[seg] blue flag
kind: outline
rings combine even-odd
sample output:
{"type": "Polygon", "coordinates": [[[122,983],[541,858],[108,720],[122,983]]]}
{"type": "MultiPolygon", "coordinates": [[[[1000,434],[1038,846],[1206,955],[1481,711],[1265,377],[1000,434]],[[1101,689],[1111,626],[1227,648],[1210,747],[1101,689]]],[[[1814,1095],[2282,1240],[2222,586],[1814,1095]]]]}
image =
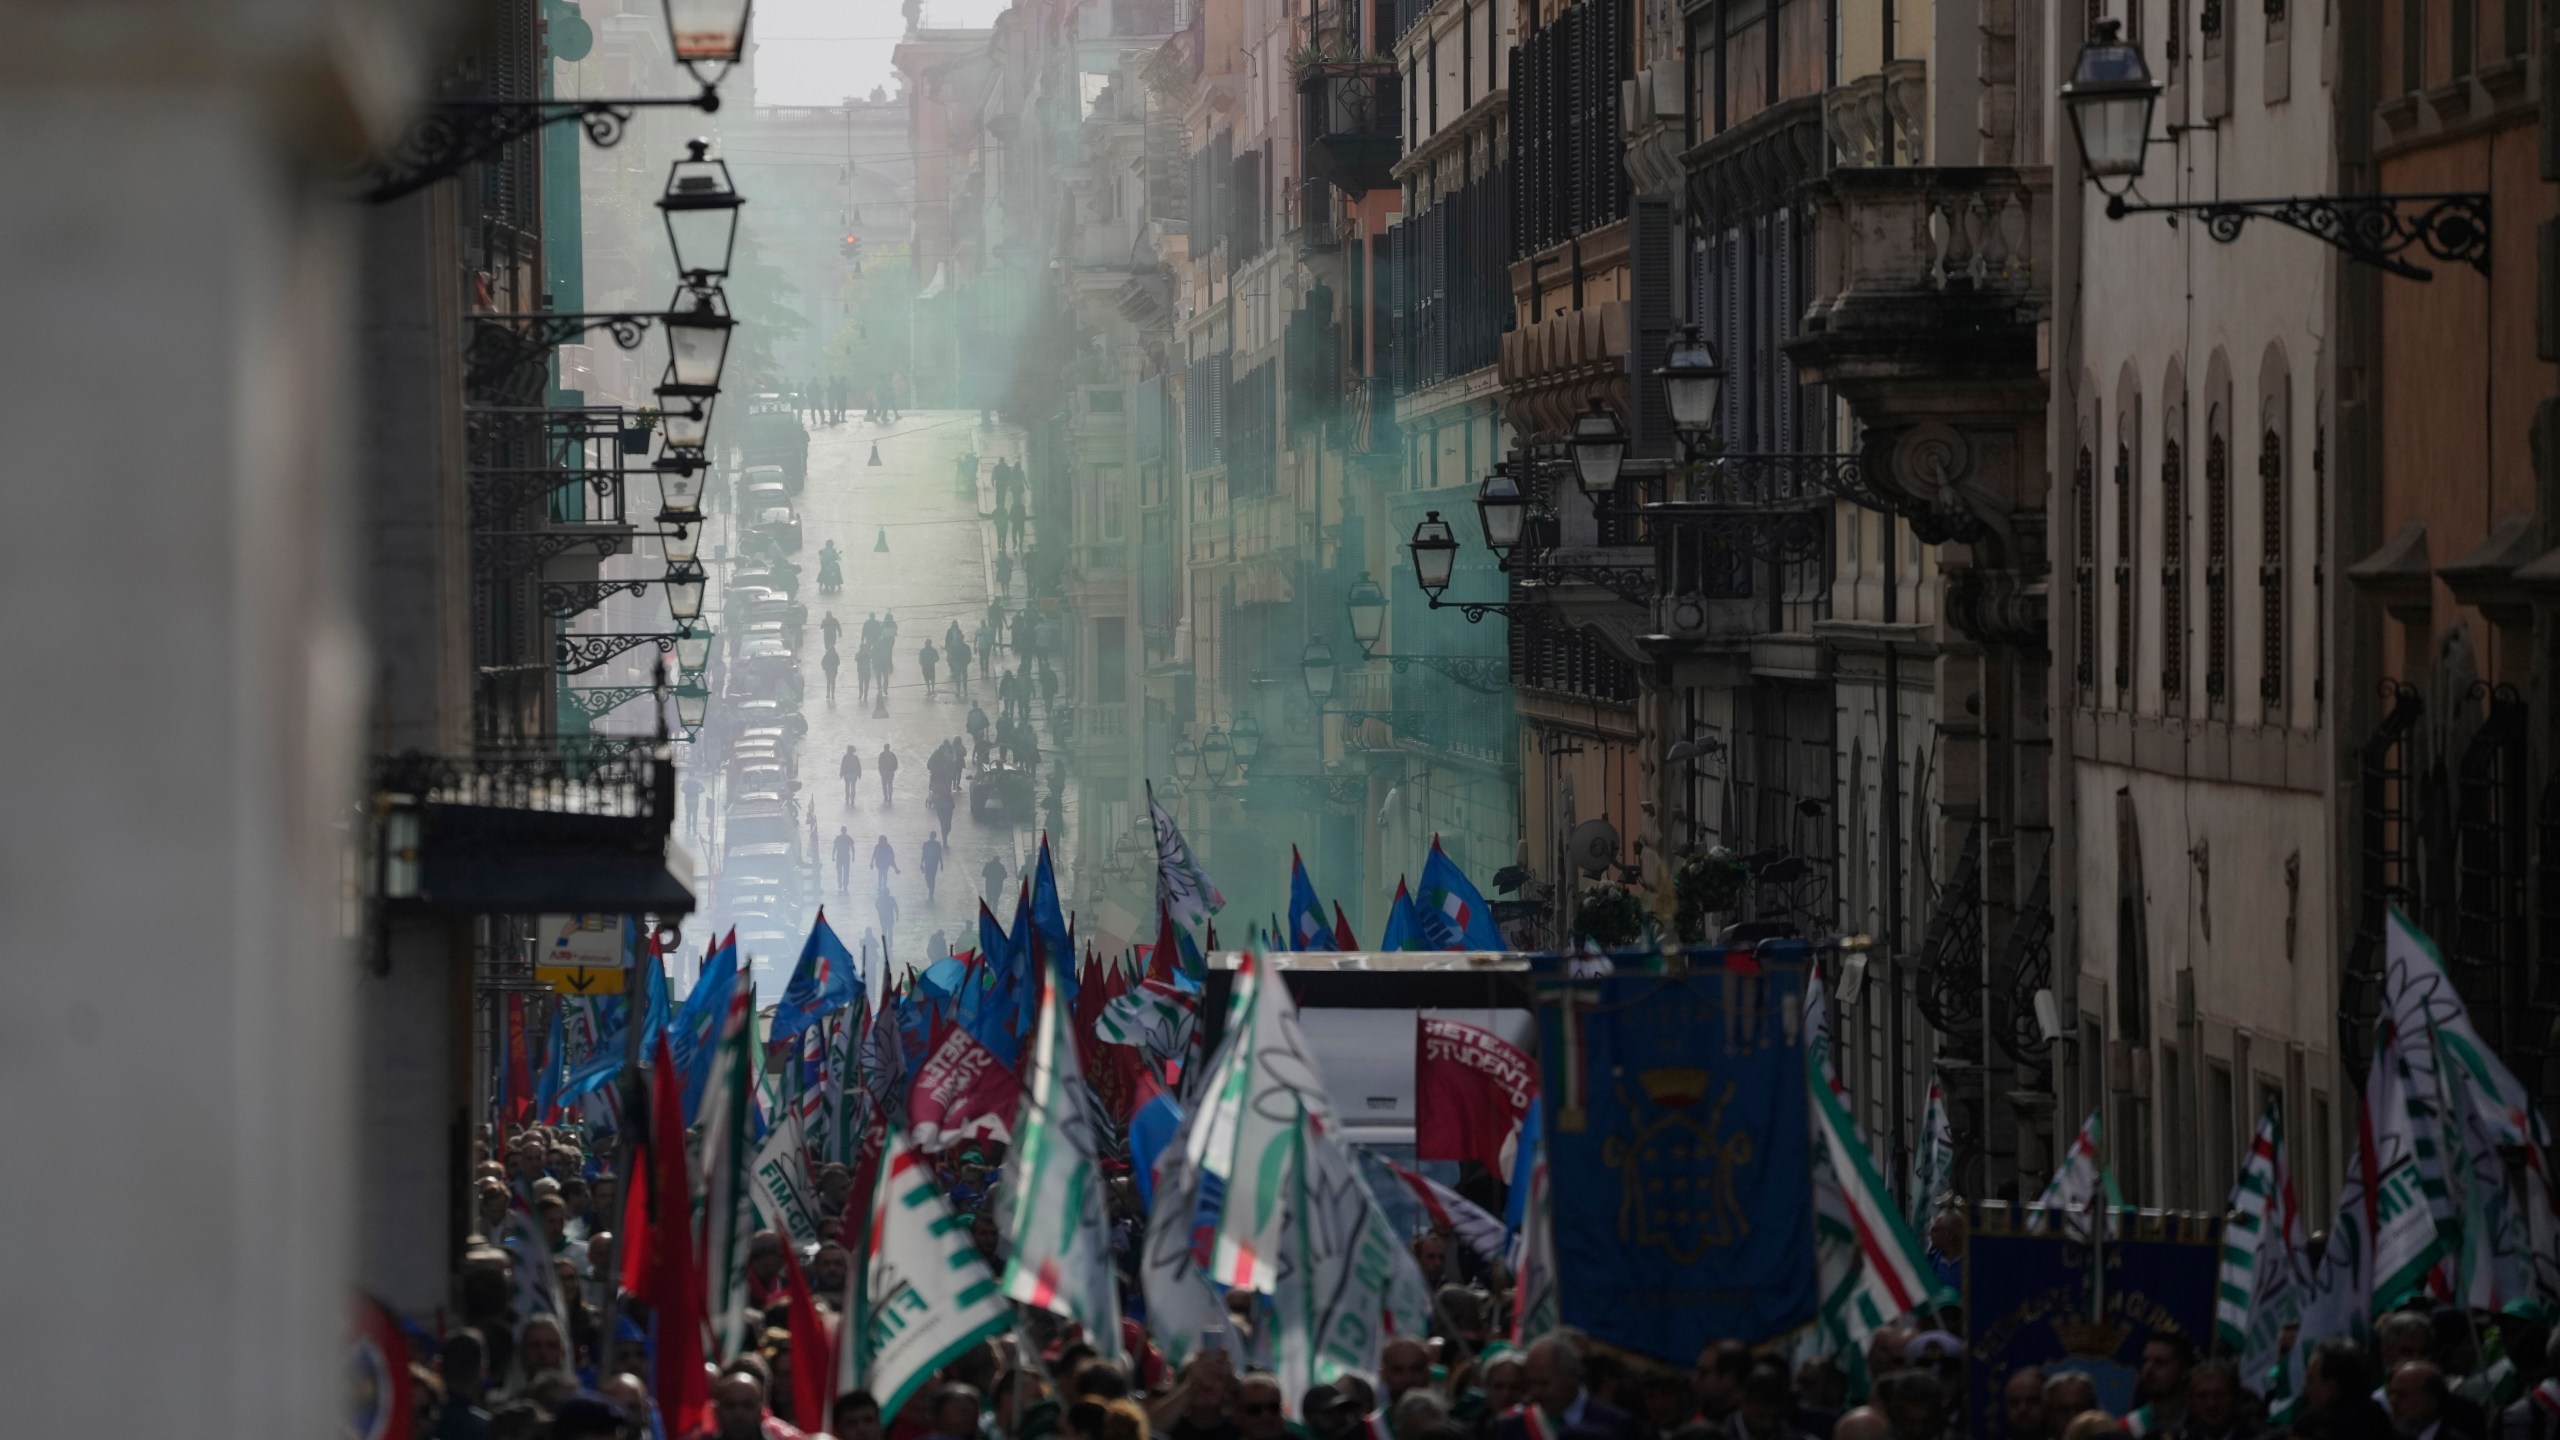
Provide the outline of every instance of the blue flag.
{"type": "Polygon", "coordinates": [[[1159,1158],[1180,1127],[1184,1114],[1180,1105],[1160,1088],[1148,1082],[1145,1087],[1150,1093],[1132,1114],[1128,1127],[1132,1176],[1144,1207],[1152,1209],[1153,1173],[1159,1158]]]}
{"type": "Polygon", "coordinates": [[[706,961],[703,970],[672,1020],[671,1050],[684,1084],[683,1105],[687,1125],[693,1124],[714,1069],[722,1026],[740,983],[740,966],[733,930],[706,961]]]}
{"type": "MultiPolygon", "coordinates": [[[[1041,839],[1031,900],[1030,917],[1039,934],[1052,968],[1052,976],[1060,991],[1060,1000],[1072,1011],[1077,995],[1076,954],[1060,901],[1045,833],[1041,839]]],[[[1036,1023],[1036,996],[1031,999],[1031,1018],[1036,1023]]],[[[1024,1034],[1031,1034],[1032,1024],[1026,1024],[1024,1034]]]]}
{"type": "Polygon", "coordinates": [[[1517,1236],[1521,1233],[1531,1192],[1531,1182],[1535,1164],[1544,1141],[1543,1107],[1534,1101],[1528,1106],[1515,1147],[1515,1158],[1509,1175],[1504,1222],[1511,1234],[1517,1236]]]}
{"type": "Polygon", "coordinates": [[[861,998],[862,984],[853,957],[827,923],[822,906],[776,1011],[768,1039],[776,1043],[793,1040],[826,1015],[854,1004],[861,998]]]}
{"type": "Polygon", "coordinates": [[[1403,879],[1400,875],[1397,891],[1378,948],[1383,951],[1421,950],[1427,948],[1422,920],[1403,879]]]}
{"type": "Polygon", "coordinates": [[[644,1068],[658,1037],[670,1024],[669,988],[661,959],[641,944],[636,922],[626,919],[625,956],[632,982],[639,987],[642,1030],[636,1052],[630,1048],[625,1028],[631,1008],[630,997],[609,997],[599,1004],[596,1042],[581,1062],[569,1071],[557,1100],[565,1107],[607,1086],[624,1070],[626,1055],[637,1054],[644,1068]]]}
{"type": "Polygon", "coordinates": [[[944,1000],[954,1002],[956,1015],[967,1008],[960,991],[966,979],[966,967],[955,958],[946,956],[922,971],[918,979],[923,988],[944,1000]]]}
{"type": "Polygon", "coordinates": [[[1500,951],[1507,946],[1493,918],[1491,906],[1455,863],[1445,855],[1435,835],[1423,869],[1416,906],[1425,942],[1420,948],[1439,950],[1500,951]]]}
{"type": "Polygon", "coordinates": [[[1595,980],[1564,980],[1551,969],[1538,975],[1543,1134],[1562,1322],[1608,1343],[1659,1355],[1691,1354],[1720,1337],[1755,1345],[1813,1320],[1820,1297],[1814,1248],[1810,1107],[1799,1013],[1805,971],[1800,942],[1781,960],[1774,941],[1759,954],[1676,977],[1622,974],[1595,980]]]}
{"type": "Polygon", "coordinates": [[[913,992],[901,992],[896,999],[894,1022],[899,1034],[906,1074],[898,1093],[902,1097],[911,1091],[917,1075],[932,1052],[932,1023],[927,1007],[913,992]]]}
{"type": "Polygon", "coordinates": [[[1024,991],[1034,988],[1027,985],[1022,954],[982,899],[978,916],[980,965],[960,1012],[960,1023],[978,1042],[1008,1067],[1019,1070],[1022,1041],[1020,1027],[1024,991]]]}
{"type": "Polygon", "coordinates": [[[1337,950],[1333,927],[1322,904],[1315,893],[1297,848],[1293,845],[1290,890],[1290,949],[1302,952],[1332,952],[1337,950]]]}
{"type": "Polygon", "coordinates": [[[1033,929],[1031,887],[1027,882],[1018,887],[1016,908],[1007,939],[1009,956],[1013,969],[1013,991],[1016,1003],[1014,1030],[1018,1040],[1026,1040],[1035,1033],[1040,990],[1039,978],[1033,973],[1033,929]]]}

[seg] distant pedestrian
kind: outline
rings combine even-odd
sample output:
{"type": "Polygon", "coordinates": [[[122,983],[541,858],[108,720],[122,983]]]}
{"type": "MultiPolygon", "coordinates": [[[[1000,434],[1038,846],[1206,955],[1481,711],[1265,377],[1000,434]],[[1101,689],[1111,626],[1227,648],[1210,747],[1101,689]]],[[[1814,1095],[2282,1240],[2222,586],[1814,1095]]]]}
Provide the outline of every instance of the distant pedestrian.
{"type": "Polygon", "coordinates": [[[948,789],[935,792],[929,797],[928,806],[937,819],[941,836],[947,841],[956,808],[956,800],[953,793],[948,789]]]}
{"type": "Polygon", "coordinates": [[[886,535],[885,524],[878,529],[874,552],[886,553],[890,550],[886,535]]]}
{"type": "Polygon", "coordinates": [[[885,834],[881,834],[875,844],[870,863],[878,876],[878,887],[884,892],[888,887],[888,876],[899,869],[893,846],[885,834]]]}
{"type": "Polygon", "coordinates": [[[825,682],[826,700],[831,707],[834,703],[840,666],[839,653],[833,648],[828,648],[824,653],[821,664],[825,682]]]}
{"type": "Polygon", "coordinates": [[[850,893],[850,876],[855,854],[856,844],[852,839],[847,828],[841,827],[833,843],[833,855],[838,878],[838,894],[850,893]]]}
{"type": "Polygon", "coordinates": [[[843,784],[845,807],[852,808],[855,804],[857,786],[862,774],[862,762],[856,748],[849,743],[840,762],[840,774],[843,784]]]}
{"type": "Polygon", "coordinates": [[[820,626],[825,647],[831,650],[836,648],[843,626],[833,612],[829,611],[825,615],[820,626]]]}
{"type": "Polygon", "coordinates": [[[937,877],[945,854],[945,846],[937,836],[928,834],[923,844],[920,857],[920,865],[927,888],[929,900],[935,898],[937,877]]]}
{"type": "Polygon", "coordinates": [[[1001,857],[991,854],[982,870],[982,899],[986,900],[992,908],[1000,904],[1008,872],[1008,868],[1001,857]]]}
{"type": "Polygon", "coordinates": [[[936,693],[936,677],[941,655],[929,639],[922,648],[918,656],[927,696],[932,698],[936,693]]]}
{"type": "Polygon", "coordinates": [[[967,685],[967,670],[971,652],[964,639],[958,635],[956,624],[945,644],[945,656],[950,668],[952,682],[956,692],[965,693],[967,685]]]}
{"type": "Polygon", "coordinates": [[[1000,551],[995,560],[995,572],[999,593],[1009,592],[1012,567],[1012,558],[1010,554],[1000,551]]]}
{"type": "Polygon", "coordinates": [[[900,763],[894,751],[889,744],[885,742],[875,762],[881,784],[882,800],[884,806],[892,802],[894,782],[900,763]]]}

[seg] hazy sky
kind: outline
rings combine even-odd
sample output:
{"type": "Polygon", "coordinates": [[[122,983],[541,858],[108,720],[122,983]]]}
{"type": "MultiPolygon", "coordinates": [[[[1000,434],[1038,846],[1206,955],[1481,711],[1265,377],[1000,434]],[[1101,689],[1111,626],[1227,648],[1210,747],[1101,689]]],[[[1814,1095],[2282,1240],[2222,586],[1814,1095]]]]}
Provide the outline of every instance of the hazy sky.
{"type": "MultiPolygon", "coordinates": [[[[752,23],[755,31],[758,102],[777,105],[832,105],[881,85],[896,93],[890,55],[904,29],[899,0],[757,0],[752,23]]],[[[1009,0],[923,0],[922,19],[926,27],[983,27],[1008,6],[1009,0]]]]}

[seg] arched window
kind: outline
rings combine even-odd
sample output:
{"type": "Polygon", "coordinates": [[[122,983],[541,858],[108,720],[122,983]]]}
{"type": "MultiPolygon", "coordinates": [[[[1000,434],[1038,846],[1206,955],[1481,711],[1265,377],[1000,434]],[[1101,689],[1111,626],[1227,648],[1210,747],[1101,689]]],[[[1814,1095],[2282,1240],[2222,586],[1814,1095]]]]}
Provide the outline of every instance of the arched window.
{"type": "Polygon", "coordinates": [[[2136,621],[2133,551],[2133,531],[2136,508],[2133,500],[2132,451],[2130,440],[2120,434],[2114,473],[2116,523],[2114,579],[2116,596],[2114,680],[2118,708],[2129,710],[2134,708],[2132,684],[2136,621]]]}

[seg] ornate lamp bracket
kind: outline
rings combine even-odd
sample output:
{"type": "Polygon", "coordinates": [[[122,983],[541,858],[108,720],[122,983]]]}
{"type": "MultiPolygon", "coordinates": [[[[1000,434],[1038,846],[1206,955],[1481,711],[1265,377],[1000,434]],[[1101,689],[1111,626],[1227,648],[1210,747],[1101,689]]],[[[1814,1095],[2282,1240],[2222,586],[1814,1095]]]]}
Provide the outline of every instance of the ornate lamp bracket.
{"type": "Polygon", "coordinates": [[[617,656],[641,646],[654,644],[662,654],[673,652],[677,636],[671,633],[604,633],[600,634],[564,634],[556,637],[555,668],[566,674],[582,673],[598,668],[617,656]]]}
{"type": "Polygon", "coordinates": [[[1479,693],[1499,693],[1507,686],[1509,669],[1507,657],[1404,655],[1372,656],[1389,661],[1395,673],[1405,673],[1411,667],[1420,666],[1445,676],[1460,686],[1479,693]]]}
{"type": "Polygon", "coordinates": [[[613,594],[643,595],[651,582],[645,579],[598,579],[573,581],[543,581],[540,587],[539,603],[543,614],[553,619],[568,619],[595,608],[613,594]]]}
{"type": "Polygon", "coordinates": [[[2110,195],[2106,211],[2111,220],[2138,213],[2198,215],[2210,237],[2223,244],[2234,242],[2250,221],[2263,219],[2292,228],[2332,246],[2354,261],[2414,280],[2431,281],[2434,272],[2403,257],[2416,249],[2439,262],[2468,264],[2484,276],[2489,272],[2490,196],[2482,192],[2441,192],[2359,196],[2320,196],[2169,203],[2130,202],[2120,195],[2110,195]]]}
{"type": "Polygon", "coordinates": [[[599,149],[618,144],[638,110],[646,108],[693,108],[711,114],[721,105],[716,89],[706,85],[696,96],[567,100],[461,100],[433,104],[390,151],[371,164],[362,198],[373,205],[393,201],[460,172],[466,165],[494,158],[507,145],[554,124],[575,120],[599,149]]]}

